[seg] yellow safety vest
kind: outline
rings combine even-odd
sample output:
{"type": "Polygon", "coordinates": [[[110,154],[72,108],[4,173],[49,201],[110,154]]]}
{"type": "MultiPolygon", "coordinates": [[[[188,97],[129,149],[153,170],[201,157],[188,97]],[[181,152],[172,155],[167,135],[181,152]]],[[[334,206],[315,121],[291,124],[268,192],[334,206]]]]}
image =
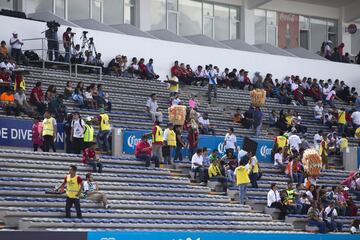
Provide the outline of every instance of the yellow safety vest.
{"type": "Polygon", "coordinates": [[[247,170],[246,170],[245,166],[240,166],[235,169],[236,181],[236,183],[237,185],[246,184],[250,182],[250,181],[247,170]]]}
{"type": "Polygon", "coordinates": [[[86,142],[93,142],[94,134],[94,130],[92,126],[87,124],[85,124],[84,128],[85,126],[85,128],[83,141],[86,142]]]}
{"type": "Polygon", "coordinates": [[[152,143],[157,142],[163,142],[163,132],[161,128],[162,127],[156,126],[154,127],[156,127],[156,131],[155,136],[153,133],[152,136],[152,143]]]}
{"type": "Polygon", "coordinates": [[[360,139],[360,127],[358,127],[355,132],[355,137],[359,139],[360,139]]]}
{"type": "Polygon", "coordinates": [[[45,118],[43,121],[43,129],[42,136],[53,136],[54,134],[54,126],[53,124],[54,118],[52,117],[49,118],[45,118]]]}
{"type": "Polygon", "coordinates": [[[208,169],[208,174],[210,178],[213,177],[220,176],[222,175],[219,166],[212,163],[212,165],[211,163],[208,169]]]}
{"type": "Polygon", "coordinates": [[[287,145],[287,138],[283,136],[277,136],[276,138],[276,142],[279,149],[280,147],[283,148],[287,145]]]}
{"type": "Polygon", "coordinates": [[[250,168],[249,169],[249,173],[259,173],[259,163],[256,157],[257,156],[253,156],[249,161],[250,168]],[[256,161],[255,165],[253,167],[252,162],[253,159],[257,160],[256,161]]]}
{"type": "Polygon", "coordinates": [[[66,187],[66,193],[68,198],[78,198],[77,194],[79,191],[81,187],[81,185],[77,182],[78,177],[76,174],[72,179],[69,174],[68,176],[67,174],[66,187]]]}
{"type": "Polygon", "coordinates": [[[291,190],[286,190],[287,195],[285,200],[287,205],[289,205],[293,203],[294,201],[294,191],[293,189],[291,190]]]}
{"type": "Polygon", "coordinates": [[[290,115],[288,116],[286,116],[286,120],[288,125],[291,125],[292,121],[294,117],[290,115]]]}
{"type": "Polygon", "coordinates": [[[342,138],[341,141],[340,148],[341,152],[345,152],[348,147],[348,139],[346,138],[342,138]]]}
{"type": "Polygon", "coordinates": [[[338,123],[341,124],[346,124],[346,115],[345,111],[338,111],[338,123]]]}
{"type": "Polygon", "coordinates": [[[109,130],[110,130],[111,126],[110,128],[109,117],[107,114],[100,114],[101,119],[100,126],[100,130],[104,131],[109,130]]]}
{"type": "Polygon", "coordinates": [[[320,146],[319,151],[320,155],[321,155],[325,154],[323,155],[328,156],[328,145],[327,141],[323,141],[320,143],[320,146]],[[325,145],[324,143],[325,147],[323,147],[323,142],[325,143],[325,145]]]}
{"type": "Polygon", "coordinates": [[[176,145],[176,135],[174,131],[169,129],[168,130],[168,138],[167,142],[169,146],[175,147],[176,145]]]}

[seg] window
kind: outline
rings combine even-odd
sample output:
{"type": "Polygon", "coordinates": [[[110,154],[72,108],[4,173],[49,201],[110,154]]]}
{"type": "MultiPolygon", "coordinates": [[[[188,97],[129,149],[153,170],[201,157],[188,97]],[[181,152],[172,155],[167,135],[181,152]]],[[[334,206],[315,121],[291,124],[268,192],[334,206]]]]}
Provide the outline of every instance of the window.
{"type": "Polygon", "coordinates": [[[123,0],[107,0],[103,1],[103,23],[110,25],[123,24],[124,22],[124,4],[123,0]]]}
{"type": "Polygon", "coordinates": [[[277,13],[272,11],[266,11],[266,33],[266,42],[272,44],[273,46],[277,46],[277,13]]]}
{"type": "Polygon", "coordinates": [[[309,45],[310,31],[309,33],[310,27],[310,21],[308,17],[300,16],[299,17],[300,36],[300,47],[304,48],[309,50],[309,45]]]}
{"type": "Polygon", "coordinates": [[[333,45],[334,46],[338,46],[338,41],[337,34],[338,30],[337,25],[337,21],[333,20],[328,20],[327,23],[327,28],[328,36],[327,40],[328,40],[332,41],[333,45]]]}
{"type": "Polygon", "coordinates": [[[229,19],[230,21],[229,14],[229,7],[227,7],[219,5],[215,5],[214,9],[215,21],[215,40],[221,41],[224,40],[228,40],[229,38],[230,32],[230,28],[229,19]]]}
{"type": "Polygon", "coordinates": [[[179,18],[179,31],[180,35],[190,35],[201,34],[202,32],[202,3],[198,1],[188,0],[181,0],[179,6],[179,10],[180,14],[179,18]]]}
{"type": "Polygon", "coordinates": [[[0,9],[6,9],[11,10],[15,9],[13,7],[14,2],[13,4],[13,0],[5,0],[0,1],[0,9]]]}
{"type": "Polygon", "coordinates": [[[255,22],[255,44],[262,44],[266,42],[266,11],[264,10],[256,9],[254,10],[255,22]]]}
{"type": "Polygon", "coordinates": [[[240,16],[240,12],[239,8],[236,8],[230,7],[230,39],[239,39],[240,37],[240,20],[239,22],[240,16]]]}
{"type": "Polygon", "coordinates": [[[167,7],[167,10],[176,11],[178,11],[178,0],[167,0],[167,5],[166,3],[167,7]]]}
{"type": "Polygon", "coordinates": [[[70,20],[74,20],[89,19],[90,17],[90,4],[89,0],[81,0],[71,1],[71,0],[66,2],[68,2],[68,19],[70,20]]]}
{"type": "Polygon", "coordinates": [[[151,24],[150,29],[153,30],[162,29],[166,29],[166,0],[151,0],[153,1],[149,1],[150,9],[150,18],[151,24]]]}
{"type": "Polygon", "coordinates": [[[125,0],[124,3],[124,23],[128,24],[135,25],[135,0],[125,0]]]}
{"type": "Polygon", "coordinates": [[[101,14],[102,8],[101,10],[102,6],[101,8],[102,3],[101,0],[91,0],[92,4],[92,19],[96,20],[97,21],[101,22],[101,14]]]}
{"type": "MultiPolygon", "coordinates": [[[[44,12],[51,12],[53,11],[52,6],[52,1],[46,0],[26,0],[28,1],[24,1],[25,5],[25,10],[26,8],[27,13],[44,12]]],[[[4,2],[8,2],[6,1],[1,1],[4,2]]]]}
{"type": "Polygon", "coordinates": [[[310,24],[311,32],[310,30],[311,38],[310,44],[311,50],[312,52],[316,52],[320,51],[321,46],[323,42],[327,40],[327,24],[326,20],[321,19],[311,18],[310,20],[310,24]]]}
{"type": "Polygon", "coordinates": [[[213,39],[214,37],[214,5],[211,3],[203,3],[203,34],[213,39]]]}
{"type": "Polygon", "coordinates": [[[65,18],[65,0],[55,0],[55,14],[60,17],[65,18]]]}

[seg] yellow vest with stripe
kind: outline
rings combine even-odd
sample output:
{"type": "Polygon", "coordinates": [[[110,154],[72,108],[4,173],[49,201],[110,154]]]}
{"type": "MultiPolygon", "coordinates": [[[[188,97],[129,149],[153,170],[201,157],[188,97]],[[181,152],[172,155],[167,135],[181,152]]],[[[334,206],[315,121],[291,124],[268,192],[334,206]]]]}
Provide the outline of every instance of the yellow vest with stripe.
{"type": "Polygon", "coordinates": [[[92,126],[87,124],[85,124],[84,136],[83,141],[86,142],[93,142],[94,136],[94,130],[92,126]]]}
{"type": "Polygon", "coordinates": [[[249,173],[259,173],[259,163],[256,157],[257,156],[253,156],[249,161],[250,168],[249,169],[249,173]],[[255,160],[256,162],[254,166],[252,165],[252,161],[255,160]]]}
{"type": "Polygon", "coordinates": [[[285,199],[285,203],[288,205],[292,204],[294,201],[294,191],[293,189],[291,190],[286,190],[287,195],[285,199]]]}
{"type": "Polygon", "coordinates": [[[344,111],[338,111],[338,123],[341,124],[346,124],[346,112],[344,111]]]}
{"type": "Polygon", "coordinates": [[[322,141],[320,145],[319,151],[320,155],[328,156],[328,145],[327,141],[322,141]],[[326,143],[324,145],[326,146],[324,147],[323,148],[323,143],[326,143]]]}
{"type": "Polygon", "coordinates": [[[220,169],[218,165],[216,164],[211,163],[208,169],[208,174],[210,178],[212,177],[221,176],[222,174],[220,169]]]}
{"type": "Polygon", "coordinates": [[[294,117],[290,115],[289,116],[285,116],[287,117],[285,118],[288,125],[291,125],[294,117]]]}
{"type": "Polygon", "coordinates": [[[72,179],[70,175],[67,175],[66,186],[66,193],[68,198],[78,198],[77,194],[79,191],[81,187],[81,183],[80,185],[77,180],[78,178],[78,176],[76,174],[72,179]]]}
{"type": "Polygon", "coordinates": [[[345,152],[348,147],[348,139],[347,138],[343,138],[341,139],[340,148],[341,152],[345,152]]]}
{"type": "Polygon", "coordinates": [[[161,128],[162,127],[156,126],[154,127],[156,127],[156,131],[155,136],[153,133],[152,136],[152,143],[157,142],[163,142],[163,132],[161,128]]]}
{"type": "Polygon", "coordinates": [[[235,169],[236,180],[236,184],[238,185],[251,183],[250,182],[250,181],[247,170],[246,170],[245,166],[240,166],[235,169]]]}
{"type": "Polygon", "coordinates": [[[176,145],[176,135],[174,131],[169,129],[168,130],[168,137],[167,144],[170,146],[175,147],[176,145]]]}
{"type": "Polygon", "coordinates": [[[109,121],[109,116],[106,114],[100,114],[101,119],[100,126],[100,130],[104,131],[109,130],[110,130],[111,127],[109,121]]]}
{"type": "Polygon", "coordinates": [[[43,121],[43,129],[42,136],[53,136],[54,134],[54,126],[53,124],[54,118],[50,117],[49,119],[45,118],[43,121]]]}
{"type": "Polygon", "coordinates": [[[355,137],[358,139],[360,139],[360,127],[358,127],[355,132],[355,137]]]}
{"type": "Polygon", "coordinates": [[[276,138],[276,142],[279,149],[280,147],[283,148],[287,145],[287,138],[283,136],[277,136],[276,138]]]}

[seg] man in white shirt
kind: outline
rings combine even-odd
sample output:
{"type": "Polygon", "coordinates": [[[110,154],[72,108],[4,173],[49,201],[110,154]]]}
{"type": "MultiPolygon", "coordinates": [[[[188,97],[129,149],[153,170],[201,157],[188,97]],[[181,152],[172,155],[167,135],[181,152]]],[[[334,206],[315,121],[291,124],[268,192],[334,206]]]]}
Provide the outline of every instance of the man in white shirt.
{"type": "Polygon", "coordinates": [[[356,111],[351,114],[352,122],[354,130],[356,130],[359,126],[360,128],[360,112],[358,111],[356,111]]]}
{"type": "Polygon", "coordinates": [[[30,113],[32,108],[30,106],[27,102],[27,99],[23,89],[21,88],[15,93],[14,98],[14,99],[16,106],[15,111],[15,115],[18,116],[20,112],[25,112],[23,113],[29,114],[30,113]]]}
{"type": "Polygon", "coordinates": [[[335,87],[334,86],[328,94],[327,93],[326,99],[326,103],[327,103],[332,107],[334,108],[335,107],[334,102],[334,100],[336,97],[335,87]]]}
{"type": "Polygon", "coordinates": [[[279,147],[281,148],[278,148],[278,149],[274,156],[274,166],[281,167],[283,166],[283,148],[279,147]]]}
{"type": "Polygon", "coordinates": [[[21,49],[23,44],[24,44],[18,37],[18,35],[16,31],[15,33],[14,31],[13,36],[10,40],[10,46],[12,47],[11,52],[11,58],[12,56],[15,60],[17,64],[18,62],[19,64],[20,58],[22,55],[22,51],[21,49]]]}
{"type": "Polygon", "coordinates": [[[80,48],[80,45],[78,44],[75,46],[76,47],[72,49],[71,54],[71,61],[74,63],[82,64],[85,60],[83,55],[82,57],[82,52],[80,48]]]}
{"type": "Polygon", "coordinates": [[[214,92],[214,97],[216,100],[217,96],[217,80],[218,74],[217,67],[213,68],[214,67],[210,64],[209,66],[208,75],[209,82],[208,87],[208,102],[211,103],[211,96],[213,90],[214,92]]]}
{"type": "Polygon", "coordinates": [[[80,154],[83,149],[83,143],[84,131],[85,123],[83,119],[81,119],[79,112],[75,112],[73,115],[73,119],[71,123],[71,134],[70,139],[72,143],[73,147],[72,145],[75,154],[80,154]]]}
{"type": "Polygon", "coordinates": [[[288,139],[290,147],[290,149],[296,149],[296,150],[298,153],[300,148],[301,142],[301,140],[299,136],[295,134],[292,134],[288,139]]]}
{"type": "Polygon", "coordinates": [[[157,103],[156,98],[157,97],[155,93],[152,93],[146,104],[146,110],[151,118],[153,123],[154,122],[157,120],[160,122],[162,122],[163,118],[162,112],[160,110],[157,103]]]}
{"type": "Polygon", "coordinates": [[[314,146],[317,151],[319,151],[320,144],[323,139],[323,131],[321,130],[319,130],[317,134],[314,135],[314,146]]]}
{"type": "Polygon", "coordinates": [[[201,148],[200,147],[192,157],[191,164],[191,171],[195,173],[195,180],[196,178],[196,174],[199,173],[199,178],[201,182],[206,183],[207,183],[207,179],[206,175],[207,171],[208,170],[203,167],[203,157],[202,153],[203,153],[201,148]]]}
{"type": "Polygon", "coordinates": [[[270,208],[275,208],[280,209],[281,212],[279,216],[279,220],[284,220],[286,212],[286,206],[282,204],[280,195],[277,189],[276,183],[272,183],[271,186],[271,188],[267,195],[267,207],[270,208]]]}
{"type": "Polygon", "coordinates": [[[342,229],[342,223],[335,221],[335,219],[338,215],[337,211],[335,207],[335,201],[331,201],[328,207],[325,208],[324,213],[324,222],[325,222],[327,227],[329,230],[330,231],[341,231],[342,229]]]}
{"type": "Polygon", "coordinates": [[[234,133],[233,134],[234,130],[231,126],[228,131],[228,133],[226,133],[224,140],[224,148],[226,152],[226,155],[230,150],[233,154],[234,153],[237,147],[237,139],[234,133]]]}
{"type": "Polygon", "coordinates": [[[92,173],[87,173],[86,176],[86,181],[84,181],[83,185],[84,197],[87,199],[92,200],[98,202],[102,202],[103,206],[106,208],[110,208],[110,206],[108,203],[107,197],[106,194],[100,191],[99,192],[99,187],[97,183],[93,180],[93,176],[92,173]]]}
{"type": "Polygon", "coordinates": [[[322,101],[318,101],[314,108],[314,115],[315,119],[321,121],[323,117],[323,110],[322,101]]]}
{"type": "Polygon", "coordinates": [[[213,127],[210,124],[208,117],[208,113],[204,113],[203,116],[199,117],[198,120],[200,132],[203,134],[209,134],[209,132],[212,132],[212,135],[215,135],[215,131],[213,127]]]}

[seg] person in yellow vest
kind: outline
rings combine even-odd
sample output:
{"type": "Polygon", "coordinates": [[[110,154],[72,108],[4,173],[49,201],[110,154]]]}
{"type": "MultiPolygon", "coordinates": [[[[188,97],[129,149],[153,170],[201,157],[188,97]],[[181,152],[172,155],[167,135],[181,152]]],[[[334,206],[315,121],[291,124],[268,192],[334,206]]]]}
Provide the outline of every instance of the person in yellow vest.
{"type": "Polygon", "coordinates": [[[296,204],[295,199],[296,192],[295,191],[293,188],[293,183],[290,181],[289,180],[287,189],[284,190],[281,194],[282,203],[286,206],[287,213],[291,213],[296,214],[301,210],[301,206],[296,204]]]}
{"type": "Polygon", "coordinates": [[[158,125],[160,125],[160,121],[156,120],[152,129],[152,134],[151,132],[152,138],[152,154],[153,158],[154,156],[158,158],[160,163],[163,163],[162,149],[163,141],[163,133],[162,128],[158,125]]]}
{"type": "Polygon", "coordinates": [[[44,152],[49,152],[50,146],[53,150],[53,152],[56,152],[55,144],[57,129],[57,125],[56,120],[52,117],[50,112],[47,109],[44,114],[43,127],[42,132],[43,144],[44,152]]]}
{"type": "Polygon", "coordinates": [[[326,134],[325,136],[324,134],[323,139],[320,144],[319,153],[322,159],[322,164],[323,168],[327,169],[328,163],[328,140],[326,134]]]}
{"type": "Polygon", "coordinates": [[[82,181],[81,177],[76,175],[77,170],[77,166],[71,165],[69,170],[69,174],[64,178],[64,182],[62,184],[57,190],[58,191],[66,186],[66,205],[65,209],[66,215],[67,218],[71,218],[71,214],[70,211],[72,207],[72,205],[75,205],[76,212],[78,218],[82,218],[82,216],[79,197],[80,197],[83,185],[83,181],[82,181]]]}
{"type": "Polygon", "coordinates": [[[109,115],[105,113],[104,108],[102,108],[98,111],[100,111],[100,114],[98,118],[99,126],[99,130],[96,139],[98,147],[104,152],[109,154],[110,149],[109,144],[109,137],[111,128],[109,115]]]}
{"type": "Polygon", "coordinates": [[[209,157],[210,163],[211,161],[209,168],[208,167],[208,172],[209,180],[212,181],[217,181],[223,184],[225,191],[226,191],[228,183],[227,183],[228,181],[226,177],[224,176],[223,175],[221,170],[220,163],[221,160],[217,157],[218,153],[218,150],[216,149],[215,148],[209,157]]]}
{"type": "Polygon", "coordinates": [[[357,139],[360,139],[360,127],[358,127],[355,131],[354,137],[357,139]]]}
{"type": "Polygon", "coordinates": [[[341,109],[337,111],[338,115],[338,135],[341,137],[344,132],[346,127],[346,112],[344,108],[341,108],[341,109]]]}
{"type": "Polygon", "coordinates": [[[166,164],[173,164],[173,160],[172,156],[173,150],[176,146],[176,135],[174,131],[174,128],[173,123],[168,123],[168,128],[166,129],[165,130],[163,134],[163,144],[162,151],[165,165],[166,164]]]}
{"type": "Polygon", "coordinates": [[[343,153],[348,151],[348,142],[347,135],[344,133],[343,132],[342,138],[340,140],[340,151],[342,155],[343,153]]]}
{"type": "Polygon", "coordinates": [[[245,204],[246,192],[247,185],[251,182],[250,181],[247,170],[243,161],[241,161],[240,160],[239,165],[235,170],[234,172],[236,184],[239,188],[240,193],[239,194],[240,200],[240,204],[245,204]]]}
{"type": "Polygon", "coordinates": [[[280,148],[284,149],[288,144],[288,140],[286,135],[285,135],[283,131],[280,131],[278,136],[274,139],[274,144],[273,151],[276,153],[279,148],[280,148]]]}
{"type": "Polygon", "coordinates": [[[252,156],[249,161],[249,170],[248,170],[251,183],[252,187],[254,188],[258,188],[257,180],[259,176],[260,170],[259,164],[258,160],[256,156],[252,156]]]}
{"type": "Polygon", "coordinates": [[[84,149],[90,147],[92,142],[93,142],[94,138],[94,129],[92,125],[92,118],[89,116],[85,118],[84,132],[84,136],[83,140],[84,144],[84,149]]]}

